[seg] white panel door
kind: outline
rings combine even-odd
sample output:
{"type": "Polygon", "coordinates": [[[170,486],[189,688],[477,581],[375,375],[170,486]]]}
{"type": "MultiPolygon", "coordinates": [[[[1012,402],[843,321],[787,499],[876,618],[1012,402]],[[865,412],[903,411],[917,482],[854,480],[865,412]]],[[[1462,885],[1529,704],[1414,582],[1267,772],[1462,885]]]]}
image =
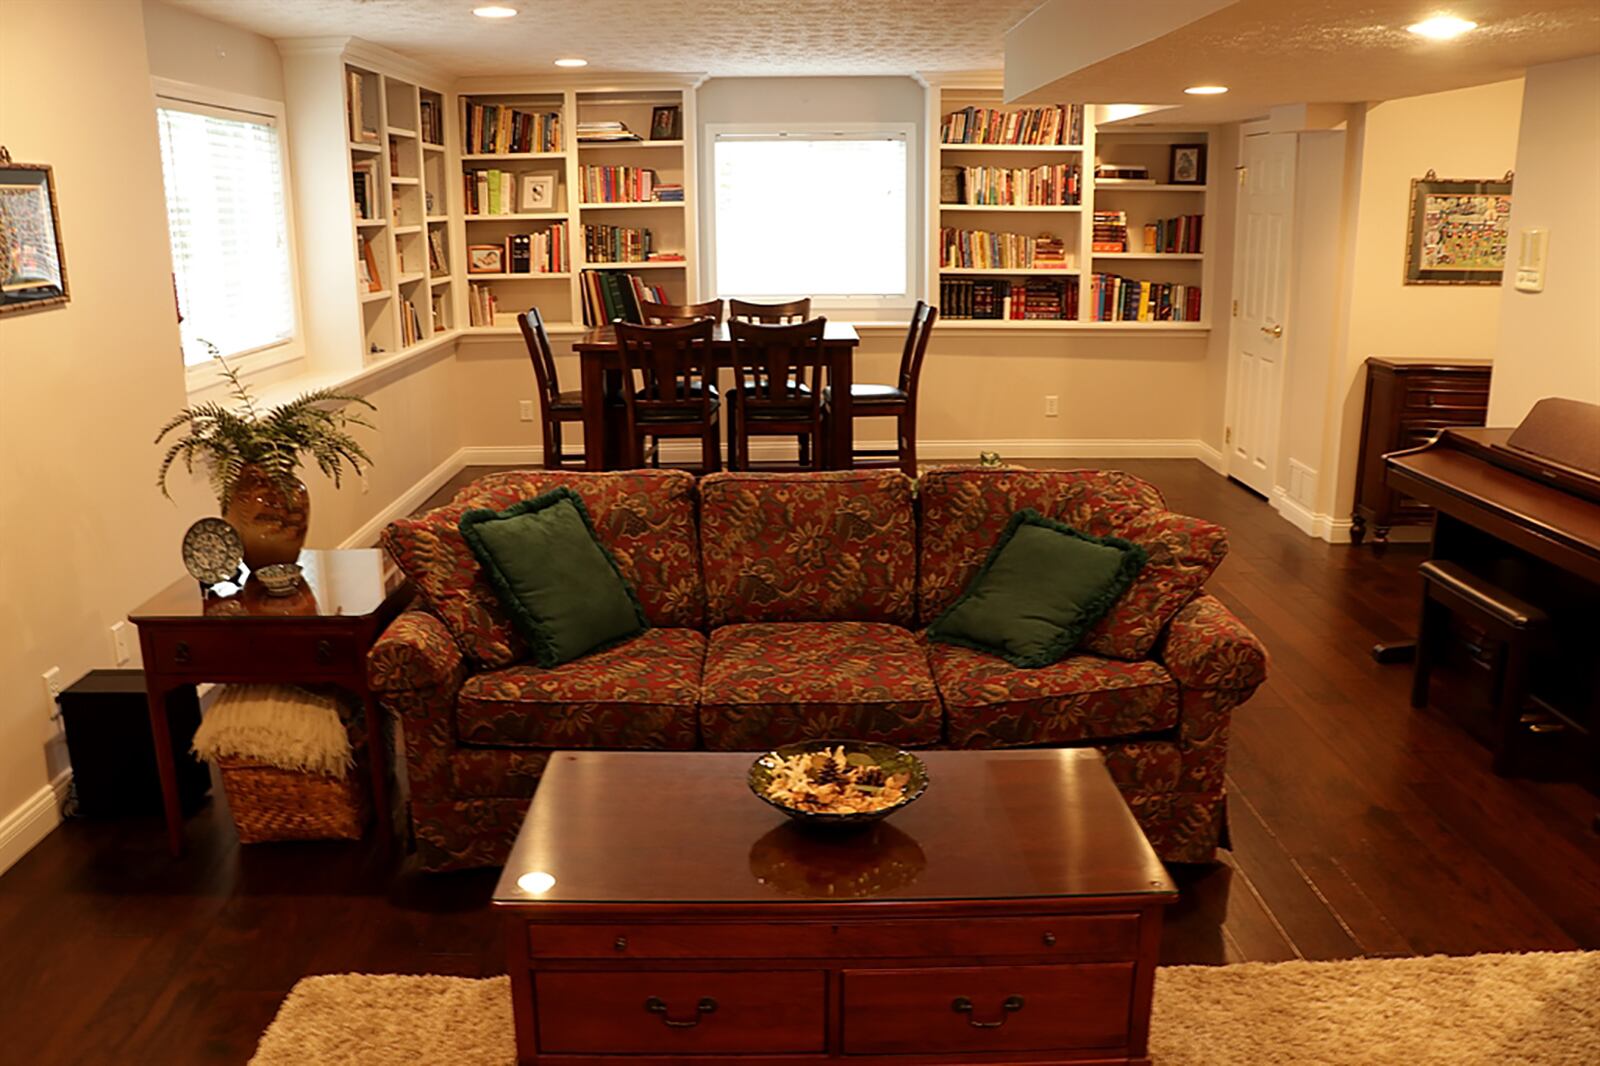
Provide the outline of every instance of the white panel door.
{"type": "Polygon", "coordinates": [[[1244,183],[1240,193],[1236,240],[1238,305],[1232,332],[1229,378],[1230,423],[1226,435],[1227,474],[1268,498],[1273,490],[1282,393],[1284,334],[1287,327],[1297,139],[1294,133],[1249,135],[1244,146],[1244,183]]]}

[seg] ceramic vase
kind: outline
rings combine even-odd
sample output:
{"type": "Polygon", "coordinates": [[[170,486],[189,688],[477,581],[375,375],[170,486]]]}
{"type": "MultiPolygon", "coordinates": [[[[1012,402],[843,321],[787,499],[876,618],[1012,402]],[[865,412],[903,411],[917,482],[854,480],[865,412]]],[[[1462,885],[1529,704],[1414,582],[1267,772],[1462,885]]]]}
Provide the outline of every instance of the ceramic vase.
{"type": "Polygon", "coordinates": [[[273,563],[291,563],[297,561],[307,535],[309,520],[309,499],[306,486],[296,478],[290,488],[275,482],[256,466],[245,465],[224,507],[223,516],[237,531],[242,541],[244,561],[251,570],[273,563]]]}

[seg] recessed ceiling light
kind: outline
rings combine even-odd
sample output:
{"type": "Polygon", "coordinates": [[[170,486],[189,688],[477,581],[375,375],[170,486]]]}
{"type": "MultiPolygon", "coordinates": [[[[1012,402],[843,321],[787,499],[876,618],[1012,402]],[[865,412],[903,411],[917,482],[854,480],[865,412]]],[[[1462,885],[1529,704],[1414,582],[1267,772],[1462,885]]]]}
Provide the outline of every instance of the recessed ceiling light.
{"type": "Polygon", "coordinates": [[[1213,85],[1198,85],[1185,88],[1184,93],[1192,95],[1219,95],[1228,92],[1227,86],[1213,85]]]}
{"type": "Polygon", "coordinates": [[[1407,27],[1408,31],[1413,34],[1435,40],[1448,40],[1453,39],[1475,28],[1477,23],[1450,15],[1440,14],[1407,27]]]}
{"type": "Polygon", "coordinates": [[[559,67],[570,68],[577,68],[587,66],[589,62],[585,59],[573,57],[569,58],[561,58],[554,61],[554,64],[559,67]]]}
{"type": "Polygon", "coordinates": [[[508,6],[498,5],[489,5],[473,9],[473,14],[478,17],[489,19],[500,19],[511,18],[518,14],[517,9],[508,6]]]}

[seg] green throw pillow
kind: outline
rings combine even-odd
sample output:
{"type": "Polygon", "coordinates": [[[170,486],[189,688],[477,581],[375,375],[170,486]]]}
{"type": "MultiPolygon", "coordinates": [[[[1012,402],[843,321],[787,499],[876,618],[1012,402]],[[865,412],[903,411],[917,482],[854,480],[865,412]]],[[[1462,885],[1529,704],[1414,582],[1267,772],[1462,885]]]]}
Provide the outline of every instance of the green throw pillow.
{"type": "Polygon", "coordinates": [[[984,563],[962,594],[928,629],[929,640],[992,652],[1023,668],[1045,667],[1062,659],[1127,590],[1148,558],[1144,548],[1120,538],[1088,535],[1027,509],[1014,514],[984,563]]]}
{"type": "Polygon", "coordinates": [[[484,569],[496,594],[531,647],[537,665],[550,668],[635,635],[647,627],[640,603],[609,552],[599,543],[581,498],[569,488],[558,488],[498,512],[487,509],[469,510],[459,520],[460,531],[484,569]]]}

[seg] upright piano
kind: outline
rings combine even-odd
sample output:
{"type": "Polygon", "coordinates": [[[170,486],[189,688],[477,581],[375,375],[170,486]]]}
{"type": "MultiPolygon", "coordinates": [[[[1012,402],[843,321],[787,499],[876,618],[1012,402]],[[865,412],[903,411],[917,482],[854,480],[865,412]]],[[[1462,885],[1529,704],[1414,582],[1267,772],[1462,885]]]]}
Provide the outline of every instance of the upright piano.
{"type": "MultiPolygon", "coordinates": [[[[1600,752],[1600,406],[1563,398],[1541,400],[1517,428],[1449,428],[1425,445],[1385,456],[1386,478],[1390,487],[1436,509],[1431,555],[1435,559],[1452,563],[1520,599],[1538,606],[1549,618],[1550,645],[1529,681],[1530,701],[1571,738],[1564,746],[1585,750],[1579,759],[1592,775],[1600,752]]],[[[1373,652],[1383,661],[1400,661],[1410,649],[1403,645],[1380,645],[1373,652]]]]}

